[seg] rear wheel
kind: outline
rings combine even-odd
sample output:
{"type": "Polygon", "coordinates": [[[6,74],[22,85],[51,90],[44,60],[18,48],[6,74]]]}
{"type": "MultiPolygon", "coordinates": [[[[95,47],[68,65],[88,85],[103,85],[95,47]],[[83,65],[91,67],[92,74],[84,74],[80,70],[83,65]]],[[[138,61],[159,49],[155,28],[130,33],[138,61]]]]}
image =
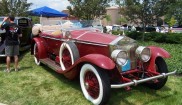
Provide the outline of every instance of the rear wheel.
{"type": "MultiPolygon", "coordinates": [[[[166,63],[164,59],[160,57],[159,57],[155,60],[156,72],[163,73],[168,73],[168,71],[166,63]]],[[[152,82],[150,83],[146,83],[146,87],[147,85],[148,87],[156,90],[160,89],[166,84],[168,77],[164,78],[161,78],[157,79],[157,83],[152,82]]]]}
{"type": "Polygon", "coordinates": [[[80,74],[80,83],[82,91],[86,99],[90,101],[94,104],[99,105],[103,105],[109,100],[110,92],[110,84],[109,77],[106,72],[106,71],[98,69],[99,68],[90,64],[84,64],[81,69],[80,74]]]}
{"type": "Polygon", "coordinates": [[[35,42],[34,47],[34,60],[37,65],[40,65],[39,56],[37,44],[35,42]]]}

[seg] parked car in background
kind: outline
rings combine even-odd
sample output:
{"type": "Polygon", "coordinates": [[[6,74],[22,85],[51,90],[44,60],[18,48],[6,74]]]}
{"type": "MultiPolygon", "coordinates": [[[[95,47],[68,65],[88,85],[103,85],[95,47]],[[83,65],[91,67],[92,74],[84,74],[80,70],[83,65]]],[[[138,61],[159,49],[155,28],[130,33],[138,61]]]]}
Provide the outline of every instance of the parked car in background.
{"type": "Polygon", "coordinates": [[[120,25],[113,25],[112,27],[112,31],[121,31],[122,30],[122,26],[120,25]]]}
{"type": "MultiPolygon", "coordinates": [[[[22,37],[20,37],[20,51],[23,51],[29,49],[31,45],[31,40],[32,34],[31,36],[32,26],[32,22],[30,18],[26,17],[15,17],[15,24],[16,22],[21,29],[22,31],[22,37]]],[[[0,57],[5,57],[4,46],[5,48],[4,44],[5,36],[5,30],[0,29],[0,57]]],[[[5,17],[0,17],[0,24],[1,24],[4,18],[5,17]]]]}
{"type": "MultiPolygon", "coordinates": [[[[41,63],[47,65],[58,73],[62,74],[69,79],[74,79],[77,77],[79,78],[80,82],[81,89],[86,99],[96,105],[105,105],[109,99],[111,88],[122,88],[131,89],[130,86],[135,86],[141,83],[145,83],[149,87],[153,89],[161,89],[166,83],[169,75],[173,75],[176,71],[172,72],[168,72],[167,65],[164,59],[170,57],[170,54],[165,50],[159,47],[153,46],[139,46],[136,41],[128,37],[124,36],[119,36],[103,33],[94,28],[79,28],[73,25],[77,23],[70,21],[62,23],[64,24],[42,26],[38,25],[32,28],[32,32],[35,36],[32,40],[31,53],[34,57],[35,64],[40,65],[41,63]]],[[[82,24],[83,27],[85,25],[78,21],[77,25],[78,24],[82,24]]]]}

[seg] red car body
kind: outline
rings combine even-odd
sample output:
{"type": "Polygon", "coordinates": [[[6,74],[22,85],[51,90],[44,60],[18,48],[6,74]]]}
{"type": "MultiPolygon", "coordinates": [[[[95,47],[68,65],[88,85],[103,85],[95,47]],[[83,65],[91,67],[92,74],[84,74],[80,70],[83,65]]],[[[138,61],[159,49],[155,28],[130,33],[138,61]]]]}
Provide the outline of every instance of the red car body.
{"type": "Polygon", "coordinates": [[[108,100],[110,93],[110,88],[120,88],[124,87],[129,90],[131,85],[136,85],[143,82],[149,87],[154,89],[158,89],[162,88],[165,84],[167,80],[167,76],[175,73],[176,71],[168,73],[167,66],[163,58],[169,58],[170,54],[163,49],[155,46],[141,47],[132,39],[125,36],[119,36],[102,33],[97,30],[90,29],[86,28],[87,29],[77,29],[65,31],[55,35],[53,30],[48,30],[40,32],[37,36],[33,38],[32,43],[32,54],[34,54],[36,65],[42,63],[47,65],[57,72],[62,74],[70,79],[74,79],[80,75],[80,84],[85,97],[94,104],[105,104],[108,100]]]}

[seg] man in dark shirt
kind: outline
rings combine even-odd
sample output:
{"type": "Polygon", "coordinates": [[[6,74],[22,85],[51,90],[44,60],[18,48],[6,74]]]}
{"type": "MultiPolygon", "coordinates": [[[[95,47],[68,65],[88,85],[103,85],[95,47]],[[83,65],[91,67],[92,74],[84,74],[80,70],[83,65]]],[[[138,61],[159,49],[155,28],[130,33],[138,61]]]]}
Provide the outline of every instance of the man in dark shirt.
{"type": "Polygon", "coordinates": [[[15,71],[18,71],[18,63],[19,47],[19,37],[23,36],[22,35],[21,30],[17,24],[15,23],[14,22],[15,17],[13,16],[8,16],[10,17],[5,17],[1,26],[1,28],[6,30],[5,46],[5,55],[7,56],[6,60],[7,66],[7,70],[5,71],[10,72],[10,68],[11,56],[14,56],[15,67],[15,71]]]}

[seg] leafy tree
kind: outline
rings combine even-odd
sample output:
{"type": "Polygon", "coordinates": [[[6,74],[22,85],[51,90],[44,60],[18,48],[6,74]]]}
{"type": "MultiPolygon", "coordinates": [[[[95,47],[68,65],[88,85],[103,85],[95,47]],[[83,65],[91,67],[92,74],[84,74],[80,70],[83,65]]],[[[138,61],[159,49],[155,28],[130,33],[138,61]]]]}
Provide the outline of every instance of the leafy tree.
{"type": "Polygon", "coordinates": [[[172,17],[168,23],[169,27],[171,27],[176,24],[176,21],[174,17],[172,17]]]}
{"type": "Polygon", "coordinates": [[[126,18],[122,17],[121,17],[117,20],[122,24],[127,24],[127,22],[128,22],[126,18]]]}
{"type": "Polygon", "coordinates": [[[71,5],[72,5],[72,7],[70,6],[67,7],[68,11],[69,9],[70,14],[77,17],[81,19],[90,20],[94,19],[95,18],[105,14],[106,12],[105,8],[108,6],[109,6],[108,3],[110,0],[69,0],[71,5]]]}
{"type": "Polygon", "coordinates": [[[108,22],[112,21],[111,20],[111,16],[110,15],[106,15],[102,18],[105,18],[107,22],[108,25],[108,22]]]}
{"type": "Polygon", "coordinates": [[[175,0],[176,2],[171,3],[169,6],[170,10],[169,8],[166,16],[165,14],[165,21],[168,21],[166,22],[170,21],[170,20],[172,17],[176,19],[179,26],[182,26],[182,0],[175,0]]]}
{"type": "Polygon", "coordinates": [[[132,23],[140,25],[142,24],[142,25],[145,31],[145,27],[148,26],[152,25],[156,23],[158,22],[156,21],[160,21],[160,17],[167,13],[170,7],[168,6],[172,3],[174,3],[177,1],[175,0],[115,0],[117,4],[119,4],[121,8],[121,9],[120,13],[128,20],[132,23]]]}
{"type": "Polygon", "coordinates": [[[26,16],[27,14],[28,9],[29,11],[29,7],[33,4],[31,3],[27,3],[27,0],[1,0],[0,5],[1,9],[0,10],[0,15],[4,15],[3,16],[11,14],[17,16],[26,16]]]}
{"type": "MultiPolygon", "coordinates": [[[[116,4],[117,3],[120,5],[121,9],[120,13],[131,23],[138,24],[138,25],[142,25],[144,32],[147,25],[148,26],[155,24],[153,23],[157,23],[157,19],[161,16],[163,16],[166,12],[167,7],[164,6],[164,4],[168,4],[167,3],[172,0],[169,0],[168,2],[165,0],[123,0],[119,1],[121,0],[116,0],[116,4]]],[[[142,38],[143,40],[144,38],[144,34],[142,38]]]]}

